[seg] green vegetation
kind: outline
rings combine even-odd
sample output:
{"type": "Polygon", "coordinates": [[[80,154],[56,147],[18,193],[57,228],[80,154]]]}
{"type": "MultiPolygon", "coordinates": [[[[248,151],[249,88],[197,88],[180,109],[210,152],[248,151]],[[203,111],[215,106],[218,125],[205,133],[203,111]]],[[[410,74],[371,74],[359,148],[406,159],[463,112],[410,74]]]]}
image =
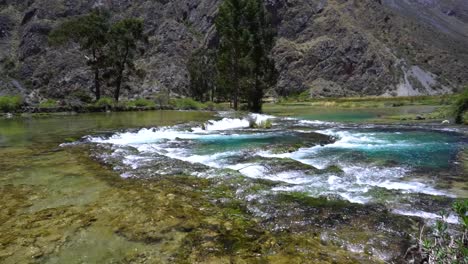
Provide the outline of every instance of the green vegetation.
{"type": "Polygon", "coordinates": [[[96,107],[105,108],[112,108],[115,104],[114,100],[112,98],[108,97],[102,97],[94,103],[95,108],[96,107]]]}
{"type": "Polygon", "coordinates": [[[468,240],[468,200],[454,202],[453,211],[458,215],[461,225],[461,229],[460,233],[455,235],[449,232],[448,224],[444,221],[448,215],[442,213],[443,220],[437,220],[435,224],[432,228],[431,233],[426,239],[419,239],[422,247],[422,254],[427,258],[429,263],[452,264],[468,263],[468,249],[467,244],[468,240]]]}
{"type": "Polygon", "coordinates": [[[190,87],[191,96],[201,101],[211,100],[230,101],[233,108],[238,111],[241,103],[245,102],[246,111],[260,112],[262,108],[262,100],[265,90],[275,84],[277,74],[274,66],[274,62],[270,56],[271,50],[274,45],[274,39],[275,33],[273,29],[267,12],[261,0],[226,0],[220,5],[218,16],[215,24],[220,38],[219,45],[216,50],[198,50],[192,56],[187,65],[191,81],[190,87]]]}
{"type": "Polygon", "coordinates": [[[257,122],[256,118],[252,117],[249,116],[248,118],[249,124],[249,128],[256,128],[267,129],[271,129],[272,127],[272,122],[270,119],[264,120],[258,123],[257,122]]]}
{"type": "Polygon", "coordinates": [[[57,101],[52,99],[48,99],[44,101],[43,101],[39,104],[39,108],[54,108],[58,106],[57,101]]]}
{"type": "Polygon", "coordinates": [[[256,112],[260,112],[262,108],[262,101],[264,90],[276,83],[276,73],[273,59],[269,56],[274,44],[274,38],[275,34],[268,14],[261,0],[225,0],[220,6],[218,16],[216,20],[216,28],[220,37],[220,43],[218,49],[218,63],[219,75],[218,79],[221,86],[225,87],[232,99],[234,109],[238,111],[239,101],[243,98],[247,103],[247,108],[251,111],[256,112]]]}
{"type": "Polygon", "coordinates": [[[17,95],[19,96],[0,96],[0,111],[3,112],[13,112],[19,110],[23,104],[23,100],[21,96],[17,95]]]}
{"type": "Polygon", "coordinates": [[[454,105],[454,111],[455,121],[457,124],[468,123],[468,119],[465,119],[465,115],[468,110],[468,88],[466,88],[463,93],[459,95],[454,105]]]}
{"type": "Polygon", "coordinates": [[[205,105],[190,98],[182,98],[178,99],[171,99],[169,103],[172,106],[177,109],[186,110],[199,110],[205,108],[205,105]]]}
{"type": "Polygon", "coordinates": [[[110,27],[109,22],[109,13],[98,10],[96,10],[88,15],[72,19],[62,24],[49,35],[49,41],[53,44],[63,44],[69,41],[71,41],[79,44],[82,50],[90,56],[87,61],[87,64],[91,69],[94,75],[94,90],[96,101],[100,100],[101,94],[101,70],[105,63],[105,47],[108,41],[107,36],[110,27]]]}
{"type": "Polygon", "coordinates": [[[139,19],[129,18],[123,19],[113,24],[110,23],[110,16],[108,12],[98,9],[89,14],[68,20],[50,33],[49,38],[49,42],[57,45],[69,42],[79,43],[82,51],[87,52],[87,64],[91,69],[94,75],[94,90],[96,101],[101,100],[101,87],[102,79],[106,79],[109,84],[114,86],[113,96],[117,103],[119,99],[122,85],[128,76],[136,71],[133,62],[135,58],[138,43],[144,40],[143,31],[143,21],[139,19]]]}
{"type": "Polygon", "coordinates": [[[142,98],[141,98],[126,102],[126,106],[131,107],[144,107],[151,108],[156,106],[156,104],[154,101],[142,98]]]}
{"type": "Polygon", "coordinates": [[[215,96],[216,97],[223,100],[227,99],[223,95],[217,88],[216,81],[217,70],[216,65],[216,56],[214,51],[201,49],[192,54],[187,66],[190,76],[190,90],[191,96],[197,100],[202,101],[214,101],[215,96]]]}
{"type": "Polygon", "coordinates": [[[135,66],[133,62],[135,58],[138,45],[139,42],[144,40],[143,29],[143,21],[139,19],[129,18],[128,19],[124,19],[116,23],[111,27],[108,35],[109,37],[108,42],[109,49],[107,62],[108,70],[109,70],[107,75],[109,80],[114,86],[114,98],[117,103],[119,99],[122,85],[128,75],[135,71],[135,66]]]}
{"type": "Polygon", "coordinates": [[[428,96],[393,97],[356,97],[334,98],[310,98],[305,92],[298,95],[289,97],[281,98],[278,103],[281,104],[291,105],[298,104],[312,106],[328,107],[351,108],[365,108],[388,107],[396,107],[414,105],[426,105],[449,106],[456,100],[456,96],[452,95],[428,96]]]}

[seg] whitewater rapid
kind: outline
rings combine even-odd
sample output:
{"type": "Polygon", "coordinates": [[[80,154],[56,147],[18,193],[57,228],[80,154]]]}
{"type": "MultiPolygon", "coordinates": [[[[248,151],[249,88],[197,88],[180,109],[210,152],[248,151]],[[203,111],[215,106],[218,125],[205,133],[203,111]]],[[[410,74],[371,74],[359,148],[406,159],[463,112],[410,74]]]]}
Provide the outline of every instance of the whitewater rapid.
{"type": "MultiPolygon", "coordinates": [[[[124,156],[124,163],[135,170],[151,161],[152,154],[161,155],[170,158],[196,164],[202,164],[214,169],[228,169],[236,171],[247,177],[284,183],[271,189],[272,192],[301,191],[315,197],[324,196],[340,197],[351,202],[363,204],[376,202],[392,203],[393,212],[404,215],[415,215],[427,218],[436,218],[435,213],[413,208],[407,204],[408,198],[422,194],[432,196],[456,197],[450,191],[438,188],[431,181],[409,177],[418,165],[426,165],[431,163],[430,157],[421,158],[422,162],[408,162],[406,157],[417,159],[419,154],[413,150],[431,154],[432,148],[440,149],[450,154],[454,143],[449,140],[445,142],[435,142],[421,139],[416,132],[394,131],[386,131],[343,129],[337,123],[312,120],[302,120],[291,118],[279,118],[267,115],[253,114],[239,118],[224,117],[218,120],[212,120],[193,127],[178,126],[142,129],[136,132],[126,132],[116,133],[110,137],[92,136],[87,137],[87,142],[113,145],[116,152],[123,147],[131,147],[137,149],[137,154],[124,156]],[[307,133],[315,132],[331,136],[337,139],[334,143],[309,147],[303,147],[291,152],[277,154],[265,148],[269,138],[289,135],[294,132],[307,133]],[[321,169],[334,165],[340,167],[342,172],[332,172],[317,174],[291,169],[273,172],[266,167],[262,160],[237,162],[247,155],[252,157],[289,159],[321,169]],[[253,120],[259,125],[267,120],[273,121],[273,130],[248,128],[253,120]],[[388,160],[389,165],[383,165],[372,160],[373,156],[383,157],[388,160]],[[394,156],[402,160],[393,160],[394,156]]],[[[446,137],[429,134],[438,140],[446,137]]],[[[203,175],[198,172],[193,173],[198,176],[203,175]]],[[[126,178],[129,173],[122,173],[126,178]]]]}

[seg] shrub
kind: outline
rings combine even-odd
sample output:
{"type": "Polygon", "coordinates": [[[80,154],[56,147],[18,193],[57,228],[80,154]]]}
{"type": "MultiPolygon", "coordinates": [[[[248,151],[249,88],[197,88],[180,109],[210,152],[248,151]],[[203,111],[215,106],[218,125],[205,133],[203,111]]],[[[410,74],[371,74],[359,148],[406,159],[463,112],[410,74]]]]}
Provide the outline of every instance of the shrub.
{"type": "Polygon", "coordinates": [[[253,116],[249,116],[246,118],[249,123],[249,128],[256,129],[254,128],[258,128],[258,125],[256,121],[258,121],[255,119],[257,118],[253,116]]]}
{"type": "Polygon", "coordinates": [[[155,107],[156,105],[156,103],[154,101],[142,98],[138,98],[140,99],[137,99],[127,102],[127,106],[130,107],[155,107]]]}
{"type": "Polygon", "coordinates": [[[18,96],[0,96],[0,111],[3,112],[10,112],[15,111],[21,108],[23,101],[21,96],[17,95],[18,96]]]}
{"type": "Polygon", "coordinates": [[[52,99],[47,99],[46,101],[42,101],[39,105],[40,108],[53,108],[57,107],[57,101],[52,99]]]}
{"type": "Polygon", "coordinates": [[[465,112],[468,111],[468,88],[465,88],[464,92],[458,96],[458,98],[455,103],[454,105],[454,109],[455,123],[460,124],[464,123],[463,122],[463,117],[465,112]]]}
{"type": "Polygon", "coordinates": [[[187,110],[199,110],[205,107],[205,105],[190,98],[181,98],[179,99],[174,99],[170,100],[170,105],[176,108],[176,109],[187,110]]]}
{"type": "Polygon", "coordinates": [[[92,103],[93,99],[93,97],[88,93],[84,91],[80,90],[79,90],[72,93],[71,94],[72,99],[73,97],[76,98],[85,103],[92,103]]]}
{"type": "Polygon", "coordinates": [[[205,104],[206,110],[212,111],[216,110],[217,106],[215,103],[210,101],[211,102],[208,102],[205,104]]]}
{"type": "Polygon", "coordinates": [[[257,126],[264,129],[271,129],[272,127],[272,123],[271,119],[266,119],[268,120],[261,121],[259,125],[257,126]]]}
{"type": "Polygon", "coordinates": [[[107,97],[103,97],[96,101],[94,105],[97,107],[106,108],[112,108],[114,106],[115,102],[113,98],[107,97]]]}
{"type": "MultiPolygon", "coordinates": [[[[448,224],[444,221],[448,215],[445,212],[441,213],[442,220],[437,220],[430,232],[424,239],[423,236],[423,229],[421,232],[418,246],[413,248],[417,248],[415,256],[419,259],[428,261],[427,263],[453,264],[458,263],[468,263],[468,250],[467,246],[468,224],[468,218],[467,214],[468,210],[468,200],[455,202],[452,209],[458,216],[460,220],[461,232],[455,233],[449,230],[448,224]]],[[[408,256],[409,249],[407,253],[408,256]]]]}
{"type": "Polygon", "coordinates": [[[155,101],[160,108],[164,108],[169,105],[170,101],[170,98],[168,93],[164,92],[159,92],[161,93],[157,93],[154,97],[155,101]]]}
{"type": "MultiPolygon", "coordinates": [[[[456,263],[467,263],[468,259],[468,249],[466,245],[468,225],[468,216],[466,215],[468,208],[468,200],[454,203],[453,209],[459,217],[462,227],[462,233],[457,236],[449,233],[448,226],[444,221],[438,220],[434,226],[433,229],[432,237],[424,240],[423,243],[423,249],[428,256],[429,263],[445,263],[449,264],[456,263]]],[[[442,217],[444,218],[447,216],[442,213],[442,217]]]]}

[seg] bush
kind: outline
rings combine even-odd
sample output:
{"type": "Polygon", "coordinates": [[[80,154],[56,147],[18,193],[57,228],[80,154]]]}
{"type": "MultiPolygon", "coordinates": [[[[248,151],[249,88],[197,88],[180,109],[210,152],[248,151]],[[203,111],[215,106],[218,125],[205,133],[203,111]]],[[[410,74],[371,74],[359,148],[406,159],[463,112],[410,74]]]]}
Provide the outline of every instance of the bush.
{"type": "Polygon", "coordinates": [[[53,108],[57,107],[57,101],[52,99],[47,99],[47,100],[42,102],[39,104],[39,108],[53,108]]]}
{"type": "Polygon", "coordinates": [[[79,99],[81,101],[88,104],[93,102],[93,97],[88,93],[84,91],[80,90],[79,90],[72,93],[71,93],[70,97],[79,99]]]}
{"type": "MultiPolygon", "coordinates": [[[[416,247],[411,247],[418,249],[413,256],[413,259],[425,260],[429,263],[451,264],[460,263],[468,263],[468,250],[467,246],[468,224],[468,200],[454,202],[452,210],[459,216],[461,229],[459,233],[450,232],[448,224],[444,221],[448,215],[443,212],[441,214],[442,220],[437,220],[427,236],[423,239],[423,230],[422,228],[419,240],[419,245],[416,247]]],[[[408,255],[410,248],[406,255],[408,255]]]]}
{"type": "Polygon", "coordinates": [[[159,92],[161,93],[156,94],[154,98],[155,100],[155,101],[160,108],[164,108],[168,106],[170,102],[170,98],[168,93],[164,92],[159,92]]]}
{"type": "Polygon", "coordinates": [[[94,105],[97,107],[106,108],[112,108],[115,104],[115,102],[113,98],[107,97],[103,97],[96,101],[94,105]]]}
{"type": "Polygon", "coordinates": [[[455,123],[460,124],[461,124],[465,121],[463,119],[464,113],[468,111],[468,88],[465,88],[464,92],[458,96],[458,98],[455,103],[454,105],[454,109],[455,123]]]}
{"type": "Polygon", "coordinates": [[[138,98],[140,99],[137,99],[127,102],[127,106],[130,107],[155,107],[156,105],[156,103],[154,101],[142,98],[138,98]]]}
{"type": "Polygon", "coordinates": [[[268,120],[261,121],[259,125],[257,125],[261,128],[266,129],[271,129],[273,125],[271,119],[266,119],[268,120]]]}
{"type": "Polygon", "coordinates": [[[169,103],[171,103],[169,104],[177,109],[186,110],[199,110],[205,107],[205,105],[190,98],[182,98],[178,99],[171,99],[169,103]]]}
{"type": "Polygon", "coordinates": [[[19,96],[0,96],[0,111],[3,112],[12,112],[17,110],[20,109],[23,104],[23,102],[22,97],[18,95],[19,96]]]}

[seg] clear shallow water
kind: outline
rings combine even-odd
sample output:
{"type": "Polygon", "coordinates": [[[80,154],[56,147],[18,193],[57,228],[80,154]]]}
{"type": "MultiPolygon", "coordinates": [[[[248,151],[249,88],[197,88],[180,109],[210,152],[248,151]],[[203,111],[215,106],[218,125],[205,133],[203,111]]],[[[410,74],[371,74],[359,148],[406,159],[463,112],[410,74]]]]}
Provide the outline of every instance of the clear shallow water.
{"type": "MultiPolygon", "coordinates": [[[[226,117],[210,121],[204,130],[200,127],[176,126],[141,130],[137,132],[126,132],[114,134],[110,137],[90,136],[86,141],[97,143],[109,143],[114,145],[114,151],[120,153],[129,147],[136,149],[136,153],[121,155],[124,163],[135,169],[150,167],[155,155],[207,166],[204,171],[197,170],[194,175],[205,177],[215,177],[220,174],[215,169],[228,169],[239,172],[247,177],[279,182],[270,192],[304,192],[313,197],[327,196],[362,204],[375,203],[383,204],[398,214],[432,217],[442,208],[425,206],[434,197],[446,197],[447,202],[456,197],[467,198],[466,190],[453,191],[445,175],[455,173],[456,169],[457,156],[468,140],[462,134],[424,127],[383,125],[377,126],[358,125],[348,126],[344,124],[296,118],[277,118],[273,116],[256,115],[257,123],[269,119],[273,120],[273,129],[248,129],[248,118],[232,118],[226,117]],[[331,144],[307,144],[310,137],[315,132],[333,137],[337,140],[331,144]],[[287,145],[299,146],[279,154],[277,148],[287,145]],[[304,169],[301,164],[310,165],[323,171],[304,169]],[[281,163],[292,161],[297,162],[297,166],[285,166],[281,163]],[[325,170],[331,166],[338,166],[340,170],[325,170]]],[[[124,173],[126,177],[131,176],[138,177],[143,175],[136,173],[124,173]]]]}
{"type": "MultiPolygon", "coordinates": [[[[175,209],[166,204],[187,179],[198,190],[196,183],[204,177],[216,178],[215,182],[224,182],[233,171],[236,184],[240,173],[245,178],[236,193],[249,204],[250,213],[271,219],[272,208],[284,216],[278,218],[278,225],[286,230],[293,225],[301,225],[300,231],[316,227],[320,219],[305,221],[298,215],[308,209],[297,203],[292,208],[290,202],[268,205],[276,194],[300,192],[312,197],[327,196],[331,201],[343,199],[359,203],[372,212],[374,203],[388,207],[394,214],[436,218],[440,209],[449,207],[455,197],[466,197],[466,179],[455,170],[456,152],[466,144],[466,138],[456,132],[460,128],[444,129],[427,125],[420,127],[372,125],[367,123],[356,124],[344,122],[340,111],[336,111],[337,118],[333,118],[332,110],[327,110],[333,123],[311,119],[306,121],[290,118],[275,118],[271,116],[256,116],[258,121],[274,118],[273,129],[248,129],[248,119],[222,118],[230,115],[224,113],[214,118],[212,113],[166,111],[55,116],[28,118],[0,119],[0,196],[3,202],[0,206],[0,263],[27,263],[32,260],[42,263],[93,263],[124,262],[131,256],[152,256],[154,260],[180,251],[181,233],[173,234],[162,243],[144,242],[147,237],[153,238],[157,228],[162,228],[165,237],[167,230],[178,230],[178,215],[170,212],[180,212],[182,224],[188,221],[185,208],[196,207],[192,199],[193,189],[185,198],[174,203],[175,209]],[[196,180],[186,178],[160,187],[157,180],[150,190],[151,181],[136,181],[118,178],[117,173],[124,177],[158,177],[158,173],[169,175],[191,174],[197,176],[196,180]],[[313,146],[313,130],[339,138],[335,144],[313,146]],[[344,172],[311,170],[306,163],[323,169],[332,164],[339,166],[344,172]],[[258,177],[263,189],[259,192],[245,189],[258,177]],[[115,173],[93,160],[97,157],[115,169],[115,173]],[[209,119],[217,120],[206,124],[204,131],[199,124],[209,119]],[[292,145],[290,150],[280,153],[276,150],[292,145]],[[124,230],[131,240],[115,230],[124,230]],[[135,239],[134,234],[143,234],[141,240],[135,239]]],[[[331,229],[326,225],[318,232],[333,230],[359,246],[373,242],[372,247],[377,246],[374,234],[378,233],[386,249],[390,244],[400,248],[400,241],[391,240],[393,230],[406,225],[397,223],[395,228],[384,234],[380,217],[384,212],[378,211],[368,220],[359,218],[360,208],[351,217],[358,220],[339,222],[331,229]],[[369,226],[377,223],[368,240],[354,241],[354,237],[363,237],[362,221],[369,221],[369,226]],[[351,226],[358,227],[353,231],[336,231],[351,226]]],[[[356,207],[346,203],[343,214],[347,217],[356,207]]],[[[311,215],[303,214],[304,219],[312,219],[317,213],[311,205],[311,215]]],[[[213,212],[208,211],[209,224],[204,226],[212,227],[213,212]]],[[[221,185],[215,196],[226,194],[221,185]]],[[[200,186],[204,195],[211,191],[200,186]]],[[[320,117],[321,108],[312,114],[320,117]]],[[[184,186],[178,196],[188,191],[184,186]]]]}
{"type": "Polygon", "coordinates": [[[266,105],[265,109],[266,113],[281,116],[288,116],[298,118],[304,120],[315,120],[333,122],[356,123],[371,122],[383,117],[395,115],[420,114],[429,113],[434,111],[435,107],[431,106],[409,106],[397,107],[375,108],[346,108],[324,107],[317,107],[299,104],[299,105],[278,106],[272,105],[266,105]]]}

